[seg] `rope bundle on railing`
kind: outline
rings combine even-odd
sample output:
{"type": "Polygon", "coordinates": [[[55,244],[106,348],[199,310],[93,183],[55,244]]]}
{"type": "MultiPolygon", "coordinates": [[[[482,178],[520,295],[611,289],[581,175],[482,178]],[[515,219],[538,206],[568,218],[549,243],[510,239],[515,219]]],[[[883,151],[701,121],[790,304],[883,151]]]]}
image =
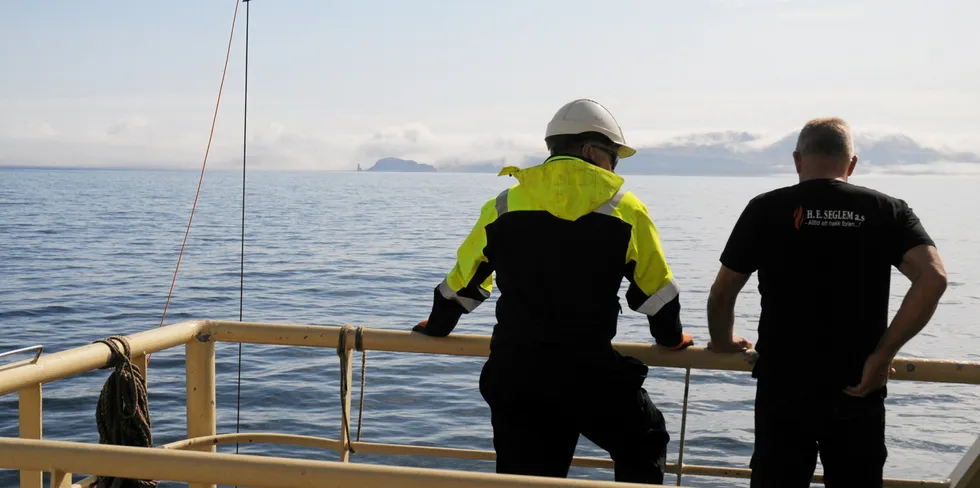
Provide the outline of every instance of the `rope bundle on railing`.
{"type": "MultiPolygon", "coordinates": [[[[340,384],[340,396],[342,412],[342,419],[348,451],[352,454],[356,452],[352,446],[350,435],[349,415],[347,411],[347,396],[350,390],[350,386],[347,382],[348,373],[347,368],[347,356],[350,352],[347,347],[347,333],[354,328],[346,323],[341,329],[339,334],[337,352],[341,359],[340,384]]],[[[354,348],[361,353],[360,394],[356,439],[359,443],[363,414],[366,365],[366,351],[363,346],[364,327],[358,326],[355,332],[355,341],[354,348]]]]}
{"type": "MultiPolygon", "coordinates": [[[[101,444],[143,447],[152,447],[151,425],[145,379],[141,373],[131,362],[131,351],[128,341],[123,337],[113,336],[94,342],[105,344],[113,354],[109,362],[103,369],[110,368],[114,369],[106,381],[101,392],[96,411],[96,418],[101,444]],[[121,349],[117,342],[122,345],[121,349]]],[[[108,477],[98,477],[96,487],[101,488],[127,488],[156,487],[159,482],[150,480],[138,480],[108,477]]]]}

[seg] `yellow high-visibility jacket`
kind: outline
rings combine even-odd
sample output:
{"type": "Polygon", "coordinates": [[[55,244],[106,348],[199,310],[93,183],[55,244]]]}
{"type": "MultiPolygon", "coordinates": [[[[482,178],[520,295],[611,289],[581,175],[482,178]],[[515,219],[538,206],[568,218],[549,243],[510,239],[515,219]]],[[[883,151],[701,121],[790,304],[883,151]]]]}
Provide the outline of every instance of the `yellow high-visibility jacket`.
{"type": "Polygon", "coordinates": [[[633,193],[621,190],[624,180],[619,176],[573,156],[551,156],[543,164],[524,169],[507,167],[499,174],[513,176],[520,182],[483,204],[479,219],[458,250],[456,264],[435,290],[432,309],[426,324],[413,330],[435,336],[446,336],[453,330],[462,314],[471,312],[491,295],[494,272],[499,293],[492,344],[566,343],[574,345],[608,344],[616,333],[617,319],[622,310],[618,295],[624,276],[630,283],[626,296],[630,309],[648,315],[651,333],[659,344],[672,347],[681,343],[679,291],[666,260],[656,228],[643,203],[633,193]]]}

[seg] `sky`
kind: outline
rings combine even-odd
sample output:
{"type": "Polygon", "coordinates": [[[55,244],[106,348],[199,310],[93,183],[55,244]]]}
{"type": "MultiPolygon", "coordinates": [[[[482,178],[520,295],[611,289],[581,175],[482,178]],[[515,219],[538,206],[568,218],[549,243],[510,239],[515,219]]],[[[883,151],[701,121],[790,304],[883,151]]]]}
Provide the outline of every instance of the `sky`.
{"type": "MultiPolygon", "coordinates": [[[[698,0],[575,0],[413,1],[252,0],[249,4],[249,163],[268,169],[348,169],[387,156],[411,157],[426,162],[512,158],[543,150],[543,131],[558,107],[575,98],[593,98],[610,108],[633,145],[653,144],[671,136],[726,129],[784,136],[815,116],[841,115],[862,133],[903,133],[927,145],[958,150],[980,151],[980,31],[974,27],[980,10],[977,0],[888,1],[698,0]]],[[[0,0],[0,164],[199,168],[204,155],[236,0],[171,0],[164,2],[109,0],[0,0]]],[[[241,164],[246,6],[241,3],[209,164],[221,168],[241,164]]]]}

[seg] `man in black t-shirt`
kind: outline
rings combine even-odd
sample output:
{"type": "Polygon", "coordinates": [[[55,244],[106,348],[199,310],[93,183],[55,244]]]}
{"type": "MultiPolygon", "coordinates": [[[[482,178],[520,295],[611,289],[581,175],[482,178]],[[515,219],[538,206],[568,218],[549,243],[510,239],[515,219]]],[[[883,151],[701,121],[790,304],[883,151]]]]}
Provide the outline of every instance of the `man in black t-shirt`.
{"type": "Polygon", "coordinates": [[[752,373],[757,380],[755,407],[755,447],[751,462],[753,487],[809,487],[819,451],[827,486],[882,487],[883,467],[887,453],[884,443],[886,382],[894,355],[928,323],[946,286],[946,274],[935,245],[905,201],[846,182],[856,164],[849,126],[838,118],[813,119],[802,128],[793,155],[800,183],[753,197],[737,221],[721,257],[722,266],[711,289],[707,306],[712,351],[737,352],[753,346],[733,332],[735,299],[751,274],[757,271],[761,301],[756,362],[752,373]],[[887,318],[891,267],[896,266],[912,284],[890,327],[887,318]]]}

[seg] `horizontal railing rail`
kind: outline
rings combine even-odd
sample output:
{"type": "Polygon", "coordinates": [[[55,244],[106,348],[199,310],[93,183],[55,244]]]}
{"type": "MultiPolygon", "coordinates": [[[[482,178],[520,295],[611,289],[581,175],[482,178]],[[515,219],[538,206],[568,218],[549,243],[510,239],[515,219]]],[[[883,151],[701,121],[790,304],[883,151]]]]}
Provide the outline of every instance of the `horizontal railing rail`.
{"type": "MultiPolygon", "coordinates": [[[[219,321],[205,321],[201,329],[211,340],[289,346],[337,347],[341,327],[219,321]]],[[[364,350],[484,357],[489,355],[490,335],[455,334],[441,339],[411,332],[380,329],[366,329],[363,335],[364,350]]],[[[751,371],[755,355],[754,351],[718,354],[703,347],[693,346],[681,351],[671,351],[648,344],[614,342],[613,346],[621,353],[635,357],[649,366],[670,368],[733,371],[751,371]]],[[[901,357],[894,360],[896,372],[889,377],[893,380],[972,384],[980,384],[980,362],[956,361],[901,357]]],[[[346,343],[354,344],[353,337],[346,343]]]]}
{"type": "Polygon", "coordinates": [[[223,484],[259,488],[292,488],[365,487],[396,486],[410,488],[486,488],[535,487],[649,488],[651,485],[508,475],[437,469],[353,464],[324,461],[291,459],[239,454],[209,453],[52,441],[0,438],[0,467],[50,471],[62,478],[68,473],[84,470],[102,476],[175,481],[196,484],[223,484]]]}
{"type": "MultiPolygon", "coordinates": [[[[105,344],[95,343],[46,355],[39,358],[36,362],[20,365],[15,368],[0,370],[0,396],[15,392],[32,385],[42,384],[78,375],[105,367],[111,358],[111,351],[105,344]]],[[[144,358],[153,353],[186,344],[196,337],[206,322],[200,321],[193,321],[171,325],[137,333],[126,337],[131,348],[133,359],[144,358]]]]}
{"type": "MultiPolygon", "coordinates": [[[[135,358],[188,343],[194,337],[214,341],[293,346],[337,348],[341,327],[330,326],[220,321],[189,321],[141,332],[127,336],[135,358]]],[[[112,356],[105,344],[90,344],[84,346],[43,356],[35,362],[7,370],[0,370],[0,396],[14,392],[31,385],[59,380],[104,367],[112,356]]],[[[444,338],[436,338],[408,332],[379,329],[366,329],[363,335],[364,350],[483,357],[489,356],[490,335],[455,334],[444,338]]],[[[750,371],[755,352],[718,354],[696,345],[682,351],[670,351],[647,344],[613,342],[614,347],[621,353],[635,357],[649,366],[699,370],[750,371]]],[[[971,384],[980,384],[980,362],[956,361],[919,358],[899,357],[894,360],[895,371],[889,380],[971,384]]]]}
{"type": "MultiPolygon", "coordinates": [[[[200,451],[195,456],[215,456],[215,445],[240,442],[267,442],[308,446],[339,451],[342,464],[348,462],[351,446],[358,452],[482,460],[495,460],[494,451],[349,441],[351,354],[356,342],[361,350],[482,357],[489,355],[490,336],[454,334],[444,338],[435,338],[406,331],[363,329],[356,333],[352,327],[221,321],[189,321],[141,332],[127,337],[132,350],[133,363],[145,374],[149,354],[183,345],[187,348],[187,439],[163,446],[168,451],[200,451]],[[341,370],[346,376],[345,405],[340,440],[272,433],[234,434],[217,435],[215,421],[215,380],[214,347],[215,342],[229,342],[342,349],[341,370]]],[[[20,437],[27,439],[41,439],[41,385],[105,367],[112,356],[107,345],[96,343],[43,356],[32,361],[0,368],[0,395],[16,392],[20,395],[20,437]]],[[[648,344],[614,342],[614,347],[623,354],[635,357],[652,367],[680,368],[687,371],[684,388],[689,388],[691,370],[750,371],[757,355],[754,351],[720,354],[696,346],[682,351],[671,351],[648,344]]],[[[980,384],[980,362],[953,361],[902,357],[895,360],[892,380],[968,384],[980,384]]],[[[961,488],[980,481],[980,451],[972,449],[957,466],[955,484],[950,480],[916,480],[888,479],[885,486],[950,486],[961,488]]],[[[41,487],[41,470],[63,475],[58,488],[71,486],[68,472],[79,471],[98,474],[90,468],[78,468],[52,464],[40,469],[36,464],[24,462],[8,466],[21,470],[21,488],[41,487]]],[[[745,468],[689,465],[679,462],[668,467],[668,473],[689,475],[749,478],[751,471],[745,468]]],[[[576,457],[572,465],[603,468],[613,467],[611,459],[576,457]]],[[[680,438],[683,451],[688,399],[685,394],[680,438]]],[[[187,479],[193,486],[210,486],[213,481],[187,479]]],[[[146,471],[134,477],[162,479],[146,471]]],[[[237,484],[232,479],[221,479],[221,484],[237,484]]],[[[62,452],[54,449],[43,451],[50,455],[62,452]]],[[[822,476],[816,475],[813,481],[822,483],[822,476]]],[[[38,443],[39,449],[51,446],[38,443]]],[[[259,458],[277,460],[285,458],[259,458]]]]}

